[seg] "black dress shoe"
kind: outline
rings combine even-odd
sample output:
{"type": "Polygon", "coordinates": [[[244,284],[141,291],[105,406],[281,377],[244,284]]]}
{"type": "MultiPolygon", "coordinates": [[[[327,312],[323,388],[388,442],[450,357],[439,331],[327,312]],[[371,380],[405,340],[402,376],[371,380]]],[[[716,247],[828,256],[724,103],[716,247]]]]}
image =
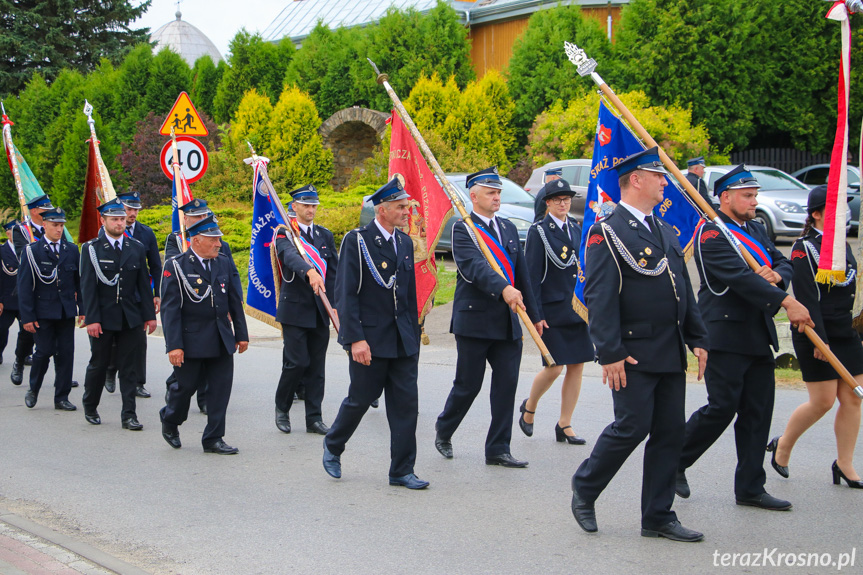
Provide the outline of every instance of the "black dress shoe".
{"type": "Polygon", "coordinates": [[[104,387],[106,391],[110,393],[114,393],[116,389],[116,378],[110,377],[106,377],[106,379],[104,387]]]}
{"type": "Polygon", "coordinates": [[[571,429],[571,426],[568,426],[561,428],[558,422],[555,426],[555,433],[557,442],[566,442],[571,445],[584,445],[587,443],[586,440],[576,435],[569,436],[565,432],[566,429],[571,429]]]}
{"type": "Polygon", "coordinates": [[[280,410],[277,406],[275,409],[275,423],[278,429],[284,433],[288,434],[291,433],[291,425],[288,413],[280,410]]]}
{"type": "Polygon", "coordinates": [[[32,355],[28,355],[24,358],[23,363],[26,366],[31,366],[32,364],[32,355]]]}
{"type": "Polygon", "coordinates": [[[662,537],[675,541],[684,542],[698,542],[703,540],[704,536],[702,533],[683,527],[679,521],[675,520],[660,527],[653,529],[642,528],[641,535],[645,537],[651,537],[655,538],[662,537]]]}
{"type": "Polygon", "coordinates": [[[498,465],[510,468],[525,468],[528,466],[528,462],[515,459],[510,453],[504,453],[492,456],[486,456],[486,465],[498,465]]]}
{"type": "Polygon", "coordinates": [[[398,477],[389,476],[389,484],[392,486],[402,486],[414,490],[419,490],[427,488],[429,486],[429,482],[418,478],[415,474],[411,473],[404,476],[398,477]]]}
{"type": "Polygon", "coordinates": [[[67,400],[62,400],[64,401],[55,402],[54,406],[55,410],[70,411],[74,411],[78,408],[76,406],[67,400]]]}
{"type": "Polygon", "coordinates": [[[372,401],[370,405],[371,407],[376,409],[379,408],[379,399],[376,399],[372,401]]]}
{"type": "Polygon", "coordinates": [[[434,444],[439,453],[446,458],[449,459],[453,458],[453,450],[451,440],[448,438],[444,438],[437,432],[434,444]]]}
{"type": "Polygon", "coordinates": [[[99,415],[97,412],[91,413],[85,413],[85,420],[93,425],[101,425],[101,420],[99,415]]]}
{"type": "Polygon", "coordinates": [[[322,421],[317,421],[312,423],[306,427],[307,433],[315,433],[321,435],[326,435],[329,431],[329,427],[325,425],[322,421]]]}
{"type": "Polygon", "coordinates": [[[162,425],[162,435],[166,442],[172,447],[176,449],[181,448],[181,444],[180,437],[177,426],[163,422],[162,425]]]}
{"type": "Polygon", "coordinates": [[[205,453],[212,453],[224,455],[229,455],[236,454],[240,451],[236,448],[228,445],[222,440],[220,439],[211,445],[203,448],[205,453]]]}
{"type": "Polygon", "coordinates": [[[519,426],[522,431],[526,436],[531,437],[533,434],[534,423],[527,423],[524,418],[526,413],[535,414],[535,411],[530,411],[526,409],[526,405],[527,399],[525,399],[521,405],[519,409],[521,415],[520,416],[518,422],[519,426]]]}
{"type": "Polygon", "coordinates": [[[841,483],[840,479],[844,480],[849,488],[859,489],[863,489],[863,481],[859,480],[852,480],[848,479],[838,466],[838,462],[834,460],[832,467],[833,485],[840,485],[841,483]]]}
{"type": "Polygon", "coordinates": [[[76,388],[79,387],[79,382],[76,380],[72,380],[71,382],[71,386],[72,388],[76,388]]]}
{"type": "Polygon", "coordinates": [[[593,533],[598,531],[596,520],[594,504],[586,501],[579,495],[577,490],[574,485],[574,477],[573,480],[572,489],[571,510],[573,515],[579,526],[588,533],[593,533]]]}
{"type": "Polygon", "coordinates": [[[141,385],[137,386],[135,396],[141,398],[150,398],[151,394],[145,389],[144,385],[141,385]]]}
{"type": "Polygon", "coordinates": [[[36,405],[37,401],[37,396],[32,390],[28,390],[25,395],[25,404],[28,408],[32,408],[36,405]]]}
{"type": "Polygon", "coordinates": [[[684,471],[677,471],[676,478],[675,487],[675,491],[678,496],[685,499],[690,497],[691,491],[684,471]]]}
{"type": "Polygon", "coordinates": [[[341,478],[341,469],[340,456],[332,454],[327,447],[326,440],[324,440],[323,447],[323,466],[326,472],[333,478],[341,478]]]}
{"type": "Polygon", "coordinates": [[[23,378],[23,369],[21,364],[17,360],[13,362],[10,378],[14,385],[21,385],[23,378]]]}
{"type": "Polygon", "coordinates": [[[143,426],[137,419],[133,417],[134,418],[129,418],[122,421],[122,428],[134,431],[138,431],[143,430],[143,426]]]}
{"type": "Polygon", "coordinates": [[[774,437],[766,447],[766,451],[772,453],[771,461],[771,465],[778,474],[784,478],[789,478],[789,471],[787,466],[783,466],[779,465],[776,461],[776,452],[778,448],[778,443],[780,436],[776,436],[778,437],[774,437]]]}
{"type": "Polygon", "coordinates": [[[765,492],[755,497],[742,499],[738,498],[736,502],[738,505],[755,507],[768,510],[781,511],[791,510],[792,504],[788,501],[777,498],[765,492]]]}

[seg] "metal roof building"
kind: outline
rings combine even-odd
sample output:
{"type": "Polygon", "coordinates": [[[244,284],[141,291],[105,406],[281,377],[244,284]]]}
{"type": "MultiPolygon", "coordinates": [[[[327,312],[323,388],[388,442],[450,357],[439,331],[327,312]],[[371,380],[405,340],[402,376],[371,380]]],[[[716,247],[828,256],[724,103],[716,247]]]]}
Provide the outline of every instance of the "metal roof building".
{"type": "Polygon", "coordinates": [[[153,52],[157,52],[163,48],[167,47],[182,57],[191,67],[198,58],[208,54],[216,65],[222,59],[217,48],[209,38],[197,28],[181,19],[182,15],[179,10],[175,13],[176,19],[160,27],[150,35],[150,41],[156,43],[153,52]]]}

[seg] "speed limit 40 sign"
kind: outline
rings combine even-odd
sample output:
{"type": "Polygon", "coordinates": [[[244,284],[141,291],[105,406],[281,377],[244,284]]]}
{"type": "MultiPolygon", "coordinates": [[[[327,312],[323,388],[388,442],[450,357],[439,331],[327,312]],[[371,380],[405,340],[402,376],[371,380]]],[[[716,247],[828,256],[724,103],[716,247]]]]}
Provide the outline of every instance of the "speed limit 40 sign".
{"type": "MultiPolygon", "coordinates": [[[[177,146],[178,163],[187,182],[191,184],[200,179],[206,171],[208,166],[208,157],[206,149],[202,143],[192,137],[184,136],[176,136],[177,146]]],[[[160,163],[163,171],[169,179],[173,181],[173,152],[171,141],[167,141],[160,154],[160,163]]]]}

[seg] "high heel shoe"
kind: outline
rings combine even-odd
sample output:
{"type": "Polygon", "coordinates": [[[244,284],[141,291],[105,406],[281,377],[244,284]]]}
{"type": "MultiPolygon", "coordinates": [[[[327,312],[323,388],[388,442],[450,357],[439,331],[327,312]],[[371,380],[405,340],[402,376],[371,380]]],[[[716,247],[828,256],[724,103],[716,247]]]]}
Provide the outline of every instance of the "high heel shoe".
{"type": "Polygon", "coordinates": [[[586,440],[576,435],[570,436],[565,433],[565,429],[571,429],[571,426],[567,426],[562,428],[556,423],[555,428],[556,442],[566,442],[572,445],[586,445],[586,440]]]}
{"type": "Polygon", "coordinates": [[[527,423],[524,418],[525,413],[534,414],[536,413],[534,411],[530,411],[526,409],[526,405],[527,399],[525,399],[521,405],[519,409],[521,414],[518,423],[520,428],[526,436],[531,437],[533,434],[534,423],[527,423]]]}
{"type": "Polygon", "coordinates": [[[772,466],[778,474],[784,478],[789,478],[789,471],[787,466],[783,466],[779,465],[776,461],[776,452],[778,448],[778,441],[781,436],[776,436],[778,437],[774,437],[766,447],[766,452],[772,452],[771,463],[772,466]]]}
{"type": "Polygon", "coordinates": [[[837,461],[833,461],[832,470],[833,482],[835,486],[841,484],[840,479],[844,479],[848,487],[858,489],[863,489],[863,480],[851,480],[846,477],[839,467],[837,461]]]}

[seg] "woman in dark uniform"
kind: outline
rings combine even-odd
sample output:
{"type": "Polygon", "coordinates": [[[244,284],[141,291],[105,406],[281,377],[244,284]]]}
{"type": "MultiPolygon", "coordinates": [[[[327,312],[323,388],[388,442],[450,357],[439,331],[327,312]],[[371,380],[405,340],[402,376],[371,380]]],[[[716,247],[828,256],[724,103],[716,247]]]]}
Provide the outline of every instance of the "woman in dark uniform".
{"type": "MultiPolygon", "coordinates": [[[[820,185],[811,190],[808,201],[809,216],[803,235],[795,243],[792,250],[793,277],[792,281],[795,297],[808,308],[815,325],[815,330],[859,383],[863,384],[863,348],[859,334],[852,328],[852,313],[857,264],[850,247],[846,244],[846,282],[830,285],[815,282],[822,242],[827,185],[820,185]]],[[[833,483],[838,485],[842,478],[851,488],[863,488],[863,483],[853,466],[853,456],[861,419],[861,401],[839,377],[823,356],[805,336],[792,329],[792,341],[809,394],[809,400],[794,411],[782,436],[774,438],[766,448],[773,453],[771,464],[782,477],[789,477],[788,464],[793,447],[800,436],[832,408],[837,398],[839,402],[834,428],[836,434],[838,457],[832,466],[833,483]]]]}
{"type": "Polygon", "coordinates": [[[520,408],[519,426],[527,436],[532,436],[535,410],[540,399],[566,367],[561,393],[561,413],[555,428],[556,441],[583,446],[587,442],[575,434],[571,427],[571,418],[579,396],[584,363],[594,359],[594,348],[588,333],[587,324],[573,311],[572,300],[578,277],[578,255],[581,237],[581,228],[568,214],[574,192],[565,180],[560,179],[545,186],[546,192],[545,201],[547,213],[543,219],[532,226],[528,233],[525,251],[532,286],[537,302],[541,304],[541,317],[547,324],[542,337],[557,365],[543,368],[534,379],[529,398],[525,399],[520,408]]]}

